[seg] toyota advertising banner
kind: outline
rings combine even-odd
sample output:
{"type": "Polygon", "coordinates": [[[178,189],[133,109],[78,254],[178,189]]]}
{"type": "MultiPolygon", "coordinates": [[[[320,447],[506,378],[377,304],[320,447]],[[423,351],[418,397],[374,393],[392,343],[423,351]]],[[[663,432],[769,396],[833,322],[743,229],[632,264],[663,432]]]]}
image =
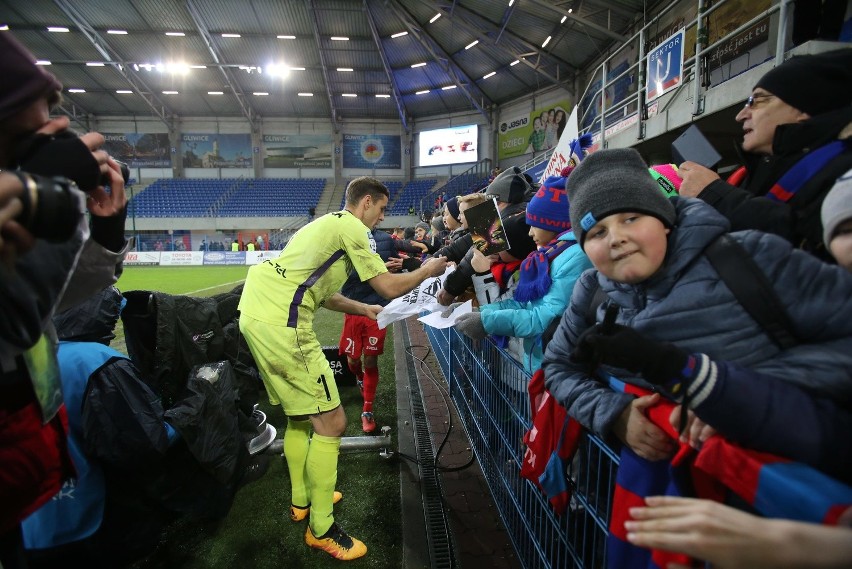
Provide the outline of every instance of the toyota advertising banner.
{"type": "Polygon", "coordinates": [[[343,157],[342,164],[343,168],[374,169],[401,169],[401,137],[397,135],[377,135],[343,134],[343,157]]]}

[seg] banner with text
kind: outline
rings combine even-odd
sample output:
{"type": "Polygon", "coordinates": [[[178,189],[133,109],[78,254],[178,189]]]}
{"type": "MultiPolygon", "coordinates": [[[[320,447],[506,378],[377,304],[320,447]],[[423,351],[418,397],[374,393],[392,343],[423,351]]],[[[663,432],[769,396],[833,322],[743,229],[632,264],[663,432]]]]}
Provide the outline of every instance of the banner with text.
{"type": "Polygon", "coordinates": [[[401,137],[396,135],[373,135],[343,134],[343,157],[342,164],[343,168],[376,169],[401,169],[401,137]]]}
{"type": "Polygon", "coordinates": [[[555,147],[566,125],[570,104],[567,99],[554,105],[536,109],[527,115],[517,115],[500,123],[498,137],[498,160],[514,157],[529,153],[546,151],[555,147]]]}
{"type": "Polygon", "coordinates": [[[171,167],[171,159],[169,137],[168,133],[102,133],[105,139],[102,149],[115,158],[133,168],[142,167],[171,167]]]}
{"type": "Polygon", "coordinates": [[[203,253],[203,265],[246,265],[246,252],[234,252],[226,251],[224,252],[207,252],[203,253]]]}
{"type": "Polygon", "coordinates": [[[683,79],[683,71],[685,36],[685,30],[681,29],[647,54],[646,82],[646,98],[648,102],[679,86],[683,79]]]}
{"type": "Polygon", "coordinates": [[[203,265],[204,252],[199,251],[164,251],[160,253],[160,265],[167,266],[203,265]]]}
{"type": "Polygon", "coordinates": [[[160,252],[141,252],[131,251],[126,254],[124,260],[124,265],[156,265],[160,263],[160,252]]]}
{"type": "Polygon", "coordinates": [[[182,135],[182,159],[184,168],[252,168],[251,134],[205,134],[187,133],[182,135]]]}
{"type": "Polygon", "coordinates": [[[332,140],[331,134],[268,134],[263,136],[263,143],[264,153],[263,164],[265,168],[331,168],[332,140]]]}

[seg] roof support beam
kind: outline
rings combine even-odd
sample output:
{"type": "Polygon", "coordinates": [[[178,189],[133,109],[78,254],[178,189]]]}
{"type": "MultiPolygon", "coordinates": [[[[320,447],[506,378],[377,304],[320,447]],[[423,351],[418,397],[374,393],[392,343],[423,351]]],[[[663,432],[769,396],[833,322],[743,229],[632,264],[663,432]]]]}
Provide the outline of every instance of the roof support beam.
{"type": "Polygon", "coordinates": [[[584,18],[557,6],[543,0],[528,0],[531,2],[542,7],[548,8],[588,28],[596,31],[614,40],[624,43],[628,38],[611,30],[607,27],[601,26],[584,18]]]}
{"type": "Polygon", "coordinates": [[[55,4],[65,13],[87,38],[106,61],[119,62],[115,67],[123,76],[133,89],[146,103],[157,117],[168,126],[172,126],[170,118],[174,113],[154,94],[152,89],[122,60],[117,51],[110,46],[95,29],[91,26],[68,0],[54,0],[55,4]]]}
{"type": "Polygon", "coordinates": [[[370,10],[367,0],[364,0],[364,8],[374,41],[377,47],[386,74],[392,89],[394,100],[397,107],[401,122],[404,128],[406,133],[410,132],[401,95],[394,79],[393,73],[386,54],[372,14],[370,10]]]}
{"type": "Polygon", "coordinates": [[[492,121],[490,115],[483,105],[487,103],[489,105],[494,105],[483,93],[479,102],[470,89],[472,84],[480,93],[482,93],[476,85],[440,46],[440,44],[426,32],[422,30],[420,25],[414,17],[396,0],[390,0],[388,4],[395,12],[400,20],[409,32],[416,37],[425,48],[429,51],[433,58],[444,70],[459,87],[476,110],[484,116],[489,125],[492,121]]]}
{"type": "Polygon", "coordinates": [[[308,7],[312,14],[311,21],[315,39],[321,63],[323,76],[330,107],[332,125],[335,132],[339,132],[338,114],[335,106],[328,73],[328,68],[322,44],[322,39],[319,32],[318,22],[316,13],[318,9],[315,5],[313,0],[306,0],[308,7]]]}
{"type": "MultiPolygon", "coordinates": [[[[560,85],[570,91],[574,89],[571,83],[549,73],[540,64],[542,58],[546,58],[566,67],[573,73],[577,72],[576,67],[552,55],[542,52],[539,48],[516,36],[510,31],[502,29],[498,30],[494,25],[475,13],[457,6],[456,8],[462,13],[454,19],[454,23],[463,27],[481,40],[492,44],[543,76],[555,85],[560,85]],[[517,41],[530,52],[519,53],[507,47],[504,43],[498,43],[500,36],[504,32],[510,40],[517,41]],[[481,30],[483,22],[487,22],[491,30],[485,32],[481,30]],[[475,24],[467,21],[467,17],[474,17],[478,20],[475,24]],[[527,59],[532,55],[537,55],[535,63],[527,59]]],[[[439,11],[443,8],[435,6],[439,11]]]]}
{"type": "Polygon", "coordinates": [[[72,121],[76,123],[83,128],[85,132],[89,132],[91,129],[89,122],[89,116],[94,116],[90,112],[83,108],[67,97],[63,95],[63,103],[56,106],[55,108],[65,114],[72,121]]]}
{"type": "MultiPolygon", "coordinates": [[[[236,98],[253,131],[256,129],[255,120],[256,113],[246,99],[245,95],[239,85],[234,79],[230,70],[222,65],[217,65],[231,91],[236,98]]],[[[219,52],[193,0],[185,0],[185,3],[194,23],[216,64],[220,64],[224,59],[219,52]]]]}

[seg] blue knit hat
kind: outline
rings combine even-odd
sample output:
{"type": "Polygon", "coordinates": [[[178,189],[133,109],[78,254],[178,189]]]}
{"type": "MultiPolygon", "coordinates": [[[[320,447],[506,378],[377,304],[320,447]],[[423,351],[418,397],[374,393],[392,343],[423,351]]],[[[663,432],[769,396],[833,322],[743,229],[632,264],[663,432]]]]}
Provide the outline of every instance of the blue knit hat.
{"type": "Polygon", "coordinates": [[[548,177],[527,205],[526,212],[527,225],[559,233],[571,229],[569,204],[567,194],[565,189],[567,177],[572,168],[564,168],[561,175],[548,177]]]}

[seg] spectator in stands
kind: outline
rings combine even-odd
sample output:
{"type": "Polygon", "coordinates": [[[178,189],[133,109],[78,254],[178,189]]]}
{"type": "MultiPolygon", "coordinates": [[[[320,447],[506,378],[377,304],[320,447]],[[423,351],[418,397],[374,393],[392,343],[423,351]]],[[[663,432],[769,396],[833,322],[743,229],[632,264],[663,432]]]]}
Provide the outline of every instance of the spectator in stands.
{"type": "MultiPolygon", "coordinates": [[[[849,519],[845,519],[841,528],[779,519],[761,518],[713,501],[669,496],[647,497],[644,506],[631,508],[632,520],[625,522],[628,540],[634,545],[685,554],[707,562],[715,568],[724,569],[738,568],[749,569],[838,569],[852,566],[852,532],[849,519]]],[[[845,518],[850,514],[848,509],[845,518]]]]}
{"type": "MultiPolygon", "coordinates": [[[[495,198],[509,242],[510,250],[499,253],[501,266],[500,274],[511,274],[516,270],[520,263],[528,254],[536,249],[536,244],[529,235],[529,227],[526,223],[525,212],[526,203],[525,198],[535,193],[527,178],[517,166],[500,173],[485,191],[486,197],[495,198]]],[[[469,263],[473,251],[468,251],[466,256],[459,264],[455,271],[448,276],[437,298],[440,303],[446,306],[452,303],[454,299],[472,285],[472,277],[475,272],[469,263]]],[[[502,286],[508,285],[506,281],[501,281],[502,286]]]]}
{"type": "Polygon", "coordinates": [[[713,206],[731,222],[732,230],[757,229],[782,236],[798,247],[827,260],[831,258],[823,244],[823,230],[819,217],[820,204],[836,179],[852,167],[852,49],[846,48],[825,53],[793,57],[765,74],[756,84],[745,106],[735,118],[743,124],[742,154],[744,165],[723,182],[715,172],[693,162],[685,162],[680,167],[680,176],[684,179],[679,193],[685,197],[697,197],[713,206]]]}
{"type": "Polygon", "coordinates": [[[264,240],[263,235],[258,235],[256,239],[256,242],[257,250],[264,250],[265,241],[264,240]]]}
{"type": "Polygon", "coordinates": [[[852,169],[840,178],[827,195],[822,205],[821,214],[825,246],[840,266],[852,272],[852,169]]]}
{"type": "MultiPolygon", "coordinates": [[[[441,221],[446,232],[441,249],[447,247],[452,243],[466,231],[462,225],[460,218],[460,212],[458,202],[458,197],[453,197],[445,202],[441,217],[441,221]]],[[[437,251],[436,256],[446,256],[444,255],[439,255],[437,251]]]]}
{"type": "Polygon", "coordinates": [[[9,33],[0,34],[0,74],[5,79],[0,87],[0,217],[0,373],[0,529],[0,565],[8,569],[22,567],[20,521],[54,495],[73,474],[66,444],[66,413],[52,360],[56,342],[49,320],[54,311],[72,306],[96,291],[117,281],[125,254],[131,245],[124,238],[126,207],[124,181],[118,164],[100,149],[105,140],[99,133],[73,134],[66,116],[50,120],[50,108],[60,102],[62,86],[54,76],[35,64],[35,58],[9,33]],[[87,208],[92,220],[87,223],[87,208]],[[36,397],[36,388],[44,397],[36,397]]]}
{"type": "MultiPolygon", "coordinates": [[[[468,229],[467,221],[464,216],[464,211],[481,203],[488,199],[481,192],[453,198],[457,201],[458,207],[458,219],[461,225],[459,229],[451,234],[454,236],[451,242],[447,245],[435,252],[434,256],[442,256],[447,258],[448,262],[457,263],[461,262],[469,252],[473,245],[473,241],[468,229]]],[[[451,200],[448,203],[448,211],[452,211],[451,200]]],[[[444,293],[444,289],[439,292],[439,296],[444,293]]]]}
{"type": "Polygon", "coordinates": [[[668,457],[676,445],[645,417],[644,411],[659,402],[659,394],[635,399],[631,395],[610,390],[589,373],[599,363],[617,377],[643,385],[693,380],[697,386],[712,377],[713,361],[729,362],[794,385],[844,406],[852,406],[852,303],[847,292],[852,289],[852,275],[791,248],[789,243],[773,235],[752,231],[730,235],[756,262],[787,311],[799,345],[782,351],[733,295],[710,264],[703,250],[730,229],[727,220],[701,201],[664,197],[635,149],[601,150],[587,157],[572,173],[567,184],[572,224],[582,246],[596,268],[582,276],[543,360],[547,388],[575,419],[599,436],[618,439],[644,459],[657,460],[668,457]],[[598,290],[606,295],[596,312],[598,323],[609,306],[617,323],[591,326],[585,317],[598,290]],[[665,358],[636,339],[644,337],[655,342],[673,342],[686,361],[677,356],[665,358]],[[726,318],[704,318],[701,314],[717,314],[721,308],[726,318]]]}
{"type": "Polygon", "coordinates": [[[431,221],[431,228],[429,236],[430,246],[431,252],[436,251],[445,245],[445,241],[450,232],[444,226],[443,216],[435,215],[431,221]]]}
{"type": "Polygon", "coordinates": [[[413,216],[416,215],[415,209],[413,205],[410,205],[408,209],[408,214],[409,216],[413,216]]]}
{"type": "Polygon", "coordinates": [[[346,421],[331,369],[312,328],[315,311],[320,307],[375,319],[383,307],[350,300],[337,292],[352,270],[385,298],[394,298],[411,290],[427,278],[444,274],[446,259],[430,259],[413,272],[390,274],[380,256],[375,253],[368,239],[370,229],[383,219],[389,196],[387,188],[377,180],[362,176],[349,183],[345,210],[327,214],[308,224],[295,234],[279,258],[250,267],[240,301],[240,329],[251,350],[271,400],[281,405],[288,420],[283,442],[291,483],[291,520],[298,521],[311,517],[304,537],[308,545],[325,551],[336,558],[346,560],[361,557],[366,553],[366,545],[350,536],[334,521],[333,510],[339,448],[346,421]]]}
{"type": "MultiPolygon", "coordinates": [[[[554,319],[561,316],[568,304],[575,282],[582,272],[591,267],[591,263],[577,242],[571,229],[568,198],[565,189],[567,170],[564,176],[553,176],[547,179],[527,206],[526,221],[530,228],[529,232],[538,247],[537,251],[531,252],[521,264],[519,281],[512,299],[497,299],[497,291],[476,287],[480,308],[476,311],[460,316],[455,326],[458,330],[474,339],[482,339],[488,334],[523,338],[524,355],[523,365],[530,374],[539,369],[542,357],[541,336],[554,319]]],[[[489,276],[491,263],[480,251],[474,252],[473,267],[479,271],[487,271],[489,276]]],[[[475,286],[479,281],[475,278],[475,286]]]]}
{"type": "MultiPolygon", "coordinates": [[[[357,383],[363,398],[363,406],[361,415],[362,431],[368,434],[375,432],[374,403],[379,377],[378,358],[383,352],[387,328],[379,328],[375,320],[362,315],[344,314],[344,324],[339,343],[339,354],[346,355],[348,367],[356,377],[357,383]]],[[[375,243],[376,251],[385,263],[389,272],[399,272],[403,267],[403,260],[398,253],[400,247],[405,247],[408,252],[417,256],[420,250],[406,241],[395,239],[383,231],[373,228],[372,237],[375,243]]],[[[362,282],[356,273],[352,273],[341,289],[341,294],[350,299],[367,304],[384,306],[389,302],[379,294],[366,282],[362,282]]]]}

